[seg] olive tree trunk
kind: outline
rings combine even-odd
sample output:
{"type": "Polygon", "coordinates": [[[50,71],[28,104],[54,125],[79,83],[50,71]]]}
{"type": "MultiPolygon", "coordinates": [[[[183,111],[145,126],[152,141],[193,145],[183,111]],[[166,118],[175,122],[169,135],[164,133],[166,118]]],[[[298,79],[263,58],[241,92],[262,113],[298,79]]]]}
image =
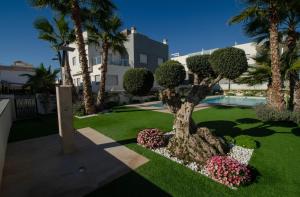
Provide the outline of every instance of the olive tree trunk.
{"type": "Polygon", "coordinates": [[[201,84],[193,86],[189,94],[184,102],[180,102],[180,97],[173,92],[167,89],[163,95],[163,98],[171,111],[175,116],[174,125],[175,131],[175,135],[169,140],[168,148],[172,154],[178,158],[183,160],[187,162],[195,162],[201,165],[205,163],[207,159],[215,155],[221,155],[225,154],[228,150],[228,146],[221,138],[217,137],[211,132],[206,128],[198,128],[192,118],[192,114],[196,105],[207,96],[211,89],[212,85],[204,84],[201,84]]]}
{"type": "Polygon", "coordinates": [[[96,105],[97,110],[102,111],[104,107],[105,98],[105,94],[106,78],[107,69],[108,61],[108,55],[109,47],[107,43],[103,43],[103,50],[102,57],[103,61],[100,67],[100,74],[101,72],[100,79],[99,89],[98,91],[96,105]]]}
{"type": "Polygon", "coordinates": [[[71,17],[74,22],[75,31],[76,39],[76,43],[78,48],[79,54],[79,59],[81,67],[82,72],[83,84],[83,91],[84,105],[86,114],[94,114],[95,110],[91,88],[91,82],[89,73],[88,68],[88,64],[84,40],[82,32],[82,28],[81,26],[82,24],[80,16],[80,8],[77,0],[71,0],[71,17]]]}

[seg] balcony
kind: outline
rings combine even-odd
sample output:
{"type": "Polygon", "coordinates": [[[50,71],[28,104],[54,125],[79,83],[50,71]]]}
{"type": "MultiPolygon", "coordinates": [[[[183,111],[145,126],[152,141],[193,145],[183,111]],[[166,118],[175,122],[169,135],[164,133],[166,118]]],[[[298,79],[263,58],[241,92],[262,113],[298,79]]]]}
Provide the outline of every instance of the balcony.
{"type": "Polygon", "coordinates": [[[115,60],[109,60],[108,63],[110,65],[125,66],[129,66],[129,60],[127,59],[119,59],[115,60]]]}

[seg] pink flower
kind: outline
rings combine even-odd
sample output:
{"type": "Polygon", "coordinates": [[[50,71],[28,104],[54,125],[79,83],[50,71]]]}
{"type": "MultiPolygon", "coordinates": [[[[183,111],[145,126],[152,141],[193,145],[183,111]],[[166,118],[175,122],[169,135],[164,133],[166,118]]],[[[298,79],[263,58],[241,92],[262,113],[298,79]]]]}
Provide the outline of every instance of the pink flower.
{"type": "Polygon", "coordinates": [[[240,163],[236,160],[225,156],[214,156],[208,160],[205,167],[210,176],[215,180],[226,185],[231,186],[239,186],[243,184],[245,184],[251,181],[251,176],[250,169],[245,165],[240,163]]]}

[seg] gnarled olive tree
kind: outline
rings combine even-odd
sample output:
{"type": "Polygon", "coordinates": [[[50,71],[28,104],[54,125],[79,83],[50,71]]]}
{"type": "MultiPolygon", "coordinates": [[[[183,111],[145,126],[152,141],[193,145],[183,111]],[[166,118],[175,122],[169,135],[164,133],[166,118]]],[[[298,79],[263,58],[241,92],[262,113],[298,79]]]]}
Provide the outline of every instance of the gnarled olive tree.
{"type": "Polygon", "coordinates": [[[215,155],[224,154],[228,151],[228,146],[222,139],[216,136],[206,128],[198,128],[192,118],[192,114],[195,106],[209,94],[214,85],[224,78],[230,79],[232,80],[238,77],[247,70],[248,66],[246,56],[243,50],[235,48],[226,48],[217,50],[210,55],[202,55],[189,57],[187,60],[187,66],[189,70],[194,76],[194,80],[190,91],[187,96],[182,97],[175,89],[184,81],[186,74],[184,68],[179,62],[171,60],[160,65],[155,72],[155,78],[158,84],[164,88],[161,93],[161,99],[168,107],[175,117],[174,123],[175,135],[169,140],[168,148],[173,155],[185,161],[193,161],[199,164],[203,164],[207,159],[215,155]]]}

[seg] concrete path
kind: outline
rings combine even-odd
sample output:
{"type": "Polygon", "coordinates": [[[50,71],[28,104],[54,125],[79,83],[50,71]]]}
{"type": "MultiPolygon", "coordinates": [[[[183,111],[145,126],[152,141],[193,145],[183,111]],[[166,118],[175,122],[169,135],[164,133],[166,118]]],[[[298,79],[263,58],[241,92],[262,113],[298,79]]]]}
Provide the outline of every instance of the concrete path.
{"type": "Polygon", "coordinates": [[[103,185],[131,171],[148,162],[148,159],[109,138],[90,128],[84,128],[76,131],[75,140],[77,151],[68,155],[62,155],[59,135],[55,135],[12,143],[8,145],[7,155],[4,169],[4,173],[0,197],[64,197],[68,196],[73,197],[82,196],[91,192],[103,185]]]}
{"type": "MultiPolygon", "coordinates": [[[[171,113],[169,109],[166,107],[160,107],[154,106],[161,103],[161,101],[153,101],[151,102],[147,102],[143,103],[131,104],[125,106],[131,107],[135,107],[140,109],[149,110],[165,113],[171,113]]],[[[204,103],[202,104],[198,104],[194,109],[194,111],[197,111],[211,107],[210,105],[204,103]]]]}

